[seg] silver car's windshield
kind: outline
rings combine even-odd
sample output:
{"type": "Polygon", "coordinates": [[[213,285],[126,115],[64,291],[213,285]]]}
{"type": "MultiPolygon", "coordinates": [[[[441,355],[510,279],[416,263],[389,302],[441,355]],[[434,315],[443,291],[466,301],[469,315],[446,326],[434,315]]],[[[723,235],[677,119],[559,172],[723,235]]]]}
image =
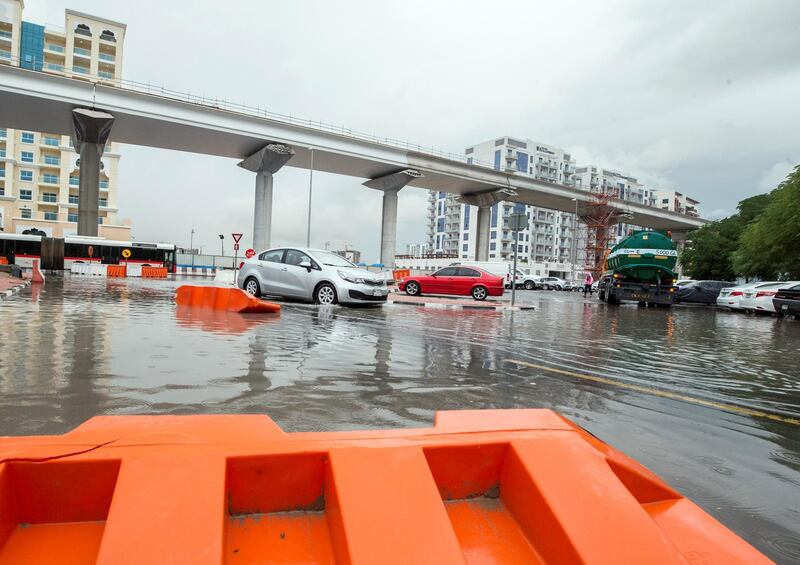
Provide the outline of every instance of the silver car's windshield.
{"type": "Polygon", "coordinates": [[[337,267],[355,267],[357,266],[339,255],[328,252],[314,252],[313,254],[323,265],[337,267]]]}

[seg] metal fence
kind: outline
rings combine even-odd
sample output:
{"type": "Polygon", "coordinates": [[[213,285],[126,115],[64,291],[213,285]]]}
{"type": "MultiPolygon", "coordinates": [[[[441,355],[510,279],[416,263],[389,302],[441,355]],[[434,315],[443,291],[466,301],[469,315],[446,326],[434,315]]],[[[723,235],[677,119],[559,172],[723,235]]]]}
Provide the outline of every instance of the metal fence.
{"type": "MultiPolygon", "coordinates": [[[[176,253],[176,265],[179,267],[189,267],[215,269],[234,269],[234,257],[202,254],[196,254],[176,253]]],[[[243,255],[239,260],[244,260],[243,255]]]]}

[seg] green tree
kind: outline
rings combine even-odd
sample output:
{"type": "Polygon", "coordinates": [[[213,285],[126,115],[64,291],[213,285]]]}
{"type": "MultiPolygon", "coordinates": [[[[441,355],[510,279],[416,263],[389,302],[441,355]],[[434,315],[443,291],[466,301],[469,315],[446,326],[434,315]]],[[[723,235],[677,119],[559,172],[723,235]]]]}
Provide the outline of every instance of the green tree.
{"type": "Polygon", "coordinates": [[[764,193],[741,201],[737,204],[738,213],[724,219],[710,223],[693,232],[690,236],[691,244],[682,252],[681,261],[687,274],[695,279],[734,281],[740,272],[735,263],[735,256],[739,248],[740,237],[747,226],[757,220],[768,206],[772,196],[764,193]]]}
{"type": "Polygon", "coordinates": [[[749,277],[756,276],[765,279],[784,279],[795,280],[800,279],[800,164],[795,169],[780,186],[770,193],[768,205],[750,222],[744,228],[740,237],[738,247],[733,256],[733,266],[737,272],[749,277]]]}

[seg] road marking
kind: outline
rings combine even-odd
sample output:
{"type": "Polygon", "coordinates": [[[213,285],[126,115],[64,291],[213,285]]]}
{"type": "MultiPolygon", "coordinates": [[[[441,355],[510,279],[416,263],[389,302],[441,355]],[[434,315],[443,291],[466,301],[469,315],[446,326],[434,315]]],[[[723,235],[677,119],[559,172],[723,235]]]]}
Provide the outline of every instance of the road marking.
{"type": "Polygon", "coordinates": [[[729,404],[712,401],[655,388],[633,384],[618,380],[541,365],[513,359],[504,359],[504,362],[541,370],[581,379],[615,386],[647,394],[695,404],[748,416],[762,418],[788,424],[800,426],[800,419],[729,404]]]}

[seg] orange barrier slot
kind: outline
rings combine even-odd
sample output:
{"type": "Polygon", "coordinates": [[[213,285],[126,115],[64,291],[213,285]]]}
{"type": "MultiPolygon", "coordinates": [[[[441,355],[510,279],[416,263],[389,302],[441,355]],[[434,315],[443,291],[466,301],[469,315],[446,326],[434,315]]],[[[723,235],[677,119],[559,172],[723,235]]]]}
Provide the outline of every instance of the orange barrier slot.
{"type": "Polygon", "coordinates": [[[397,269],[392,272],[394,281],[398,281],[402,278],[410,276],[410,269],[397,269]]]}
{"type": "Polygon", "coordinates": [[[126,265],[107,265],[106,276],[109,278],[126,278],[126,265]]]}
{"type": "Polygon", "coordinates": [[[563,563],[680,565],[701,560],[705,565],[766,564],[770,560],[636,462],[550,410],[489,410],[437,413],[434,428],[320,433],[284,433],[269,417],[254,415],[180,416],[97,416],[63,436],[8,437],[0,442],[0,563],[194,564],[311,563],[366,565],[527,563],[563,563]]]}
{"type": "Polygon", "coordinates": [[[141,272],[141,278],[167,278],[167,267],[153,267],[143,266],[141,272]]]}
{"type": "Polygon", "coordinates": [[[233,287],[183,285],[176,289],[176,303],[181,306],[190,306],[200,308],[208,308],[243,313],[274,313],[280,311],[280,305],[261,300],[252,296],[241,289],[233,287]]]}

